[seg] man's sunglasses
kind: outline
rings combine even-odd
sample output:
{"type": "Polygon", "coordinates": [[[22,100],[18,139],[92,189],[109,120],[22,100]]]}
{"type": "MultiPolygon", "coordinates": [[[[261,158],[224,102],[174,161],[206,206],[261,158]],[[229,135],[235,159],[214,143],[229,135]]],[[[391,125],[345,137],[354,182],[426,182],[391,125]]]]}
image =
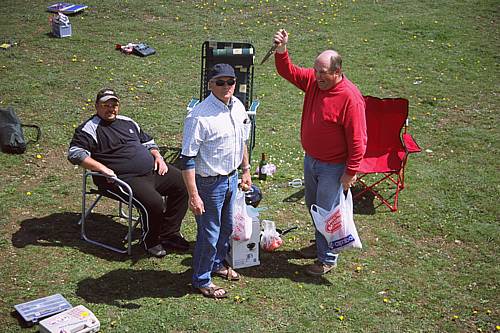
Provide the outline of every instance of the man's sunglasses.
{"type": "Polygon", "coordinates": [[[219,79],[220,80],[216,80],[215,83],[218,86],[224,86],[226,83],[229,87],[230,86],[234,85],[236,81],[233,79],[228,79],[227,81],[219,79]]]}

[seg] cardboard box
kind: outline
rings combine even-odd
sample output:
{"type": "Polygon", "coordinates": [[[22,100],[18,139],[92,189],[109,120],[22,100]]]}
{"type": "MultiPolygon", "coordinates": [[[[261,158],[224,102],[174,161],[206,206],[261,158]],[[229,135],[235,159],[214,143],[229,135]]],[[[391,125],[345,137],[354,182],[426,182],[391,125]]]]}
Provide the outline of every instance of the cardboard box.
{"type": "Polygon", "coordinates": [[[71,36],[72,32],[71,23],[69,23],[66,25],[62,25],[55,22],[53,22],[52,25],[52,31],[53,35],[60,38],[64,37],[68,37],[71,36]]]}
{"type": "Polygon", "coordinates": [[[235,269],[249,267],[253,266],[260,265],[259,255],[260,243],[260,235],[261,233],[260,222],[257,218],[253,218],[252,227],[252,233],[251,238],[247,241],[236,241],[232,239],[229,240],[230,248],[226,260],[231,267],[235,269]]]}

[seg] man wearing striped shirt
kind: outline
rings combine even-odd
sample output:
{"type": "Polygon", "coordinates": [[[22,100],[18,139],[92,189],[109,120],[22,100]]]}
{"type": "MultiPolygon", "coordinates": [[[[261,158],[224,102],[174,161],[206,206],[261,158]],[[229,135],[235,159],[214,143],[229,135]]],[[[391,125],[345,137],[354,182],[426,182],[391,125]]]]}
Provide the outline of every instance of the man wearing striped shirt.
{"type": "Polygon", "coordinates": [[[193,259],[193,270],[192,285],[206,297],[217,298],[227,297],[227,292],[212,282],[212,275],[222,276],[230,280],[239,280],[239,274],[223,263],[228,251],[229,238],[232,232],[233,206],[238,184],[238,167],[242,165],[242,186],[251,187],[250,168],[246,144],[250,130],[250,122],[244,106],[240,100],[233,96],[236,82],[236,76],[232,67],[227,64],[216,64],[210,71],[208,77],[211,94],[191,111],[185,119],[181,158],[181,166],[182,174],[189,196],[188,204],[196,219],[197,225],[197,236],[193,259]]]}

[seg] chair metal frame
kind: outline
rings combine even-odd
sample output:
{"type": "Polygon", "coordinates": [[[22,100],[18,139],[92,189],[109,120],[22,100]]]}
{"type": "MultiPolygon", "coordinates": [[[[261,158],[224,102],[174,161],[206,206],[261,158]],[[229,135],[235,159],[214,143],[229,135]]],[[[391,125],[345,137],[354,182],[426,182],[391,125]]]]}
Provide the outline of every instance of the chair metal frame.
{"type": "Polygon", "coordinates": [[[210,94],[208,87],[208,75],[212,66],[218,63],[227,63],[234,67],[237,78],[234,96],[240,99],[247,111],[248,116],[251,121],[251,129],[248,147],[249,160],[251,161],[252,152],[255,146],[256,136],[255,138],[256,128],[256,116],[257,110],[260,104],[259,100],[252,100],[253,96],[254,63],[255,59],[255,49],[253,45],[247,42],[215,41],[209,40],[202,43],[200,93],[199,98],[192,98],[187,107],[189,113],[196,105],[210,94]]]}
{"type": "MultiPolygon", "coordinates": [[[[370,192],[393,212],[397,211],[399,194],[405,187],[405,169],[408,159],[409,154],[420,152],[421,149],[411,135],[407,132],[409,123],[408,116],[408,100],[401,98],[388,98],[382,99],[371,96],[364,96],[367,106],[366,113],[371,112],[368,107],[370,100],[376,103],[396,103],[401,105],[401,116],[402,122],[399,128],[399,147],[387,147],[386,153],[391,150],[397,154],[392,157],[402,155],[401,160],[398,167],[390,168],[388,164],[386,170],[371,170],[362,162],[356,183],[362,187],[362,190],[354,195],[353,199],[359,198],[365,193],[370,192]],[[393,191],[392,195],[384,197],[376,187],[387,182],[391,185],[390,190],[393,191]],[[374,174],[382,175],[383,177],[373,183],[368,183],[367,176],[374,174]]],[[[368,142],[370,142],[370,129],[368,121],[367,126],[368,142]]],[[[365,157],[370,153],[367,149],[365,157]]]]}
{"type": "Polygon", "coordinates": [[[125,182],[116,177],[112,177],[106,176],[100,173],[84,170],[82,178],[82,209],[81,218],[79,222],[81,229],[81,238],[90,243],[119,253],[131,255],[132,241],[132,235],[133,231],[141,222],[140,213],[138,217],[133,217],[133,192],[129,185],[125,182]],[[86,229],[86,219],[91,213],[93,209],[100,201],[104,197],[120,202],[119,203],[118,208],[118,216],[121,218],[127,219],[128,231],[124,240],[126,243],[126,249],[121,249],[113,246],[90,238],[87,234],[86,229]],[[92,176],[102,177],[113,180],[115,184],[121,187],[128,195],[128,201],[124,201],[107,195],[103,191],[93,188],[88,189],[88,184],[87,177],[92,176]],[[87,195],[95,195],[96,197],[87,209],[87,195]],[[123,208],[123,204],[127,205],[126,213],[123,208]]]}

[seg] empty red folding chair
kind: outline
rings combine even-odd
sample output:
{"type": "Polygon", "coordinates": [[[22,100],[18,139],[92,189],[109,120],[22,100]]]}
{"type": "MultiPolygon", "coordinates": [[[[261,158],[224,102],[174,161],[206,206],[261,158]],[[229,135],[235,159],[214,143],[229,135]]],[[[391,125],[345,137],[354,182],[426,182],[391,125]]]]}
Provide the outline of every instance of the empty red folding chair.
{"type": "Polygon", "coordinates": [[[367,149],[358,172],[357,184],[361,186],[361,190],[355,194],[354,199],[359,198],[369,191],[392,211],[397,211],[399,192],[404,189],[404,172],[409,154],[422,151],[411,135],[407,133],[408,115],[408,100],[401,98],[388,98],[382,99],[370,96],[365,96],[366,107],[367,141],[367,149]]]}

